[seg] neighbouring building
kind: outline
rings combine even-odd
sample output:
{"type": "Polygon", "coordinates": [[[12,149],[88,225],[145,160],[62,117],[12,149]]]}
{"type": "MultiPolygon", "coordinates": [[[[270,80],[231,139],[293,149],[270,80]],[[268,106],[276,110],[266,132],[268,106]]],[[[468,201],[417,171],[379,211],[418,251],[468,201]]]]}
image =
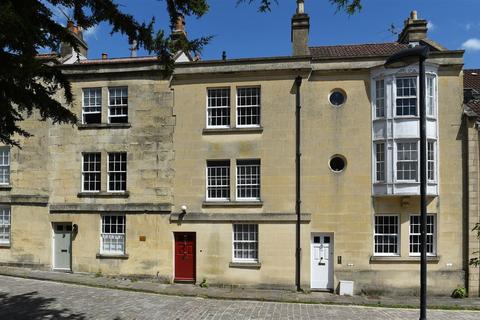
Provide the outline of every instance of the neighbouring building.
{"type": "MultiPolygon", "coordinates": [[[[426,64],[428,161],[428,280],[430,293],[449,294],[458,286],[468,286],[471,293],[478,295],[479,282],[478,269],[468,267],[469,252],[478,247],[470,227],[478,218],[478,133],[474,115],[463,110],[463,51],[446,49],[427,37],[427,21],[411,13],[397,42],[308,47],[309,17],[304,11],[303,1],[298,1],[297,12],[292,16],[292,56],[201,61],[179,52],[173,77],[165,77],[156,57],[142,57],[87,59],[86,45],[82,52],[64,49],[61,56],[43,55],[47,63],[57,64],[71,80],[75,98],[74,109],[82,123],[75,127],[28,120],[23,126],[35,136],[22,141],[23,149],[0,147],[0,263],[76,272],[153,276],[170,281],[265,287],[294,287],[295,281],[296,130],[295,125],[297,94],[301,103],[301,285],[306,290],[336,290],[340,280],[354,280],[355,292],[417,292],[419,280],[419,167],[418,66],[387,70],[383,66],[387,57],[410,46],[427,45],[431,52],[426,64]]],[[[185,36],[183,20],[174,29],[174,36],[185,36]]],[[[81,30],[69,26],[81,39],[81,30]]]]}

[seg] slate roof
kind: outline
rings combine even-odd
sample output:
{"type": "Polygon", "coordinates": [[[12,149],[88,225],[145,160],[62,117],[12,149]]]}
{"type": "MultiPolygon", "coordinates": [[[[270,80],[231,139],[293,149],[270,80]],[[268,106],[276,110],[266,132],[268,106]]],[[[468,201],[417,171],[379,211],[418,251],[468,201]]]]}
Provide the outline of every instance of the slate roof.
{"type": "Polygon", "coordinates": [[[464,102],[467,107],[474,112],[480,117],[480,69],[464,69],[464,102]]]}
{"type": "Polygon", "coordinates": [[[313,59],[343,58],[387,56],[408,48],[408,45],[395,42],[390,42],[386,43],[362,44],[342,45],[320,46],[310,47],[310,52],[313,59]]]}

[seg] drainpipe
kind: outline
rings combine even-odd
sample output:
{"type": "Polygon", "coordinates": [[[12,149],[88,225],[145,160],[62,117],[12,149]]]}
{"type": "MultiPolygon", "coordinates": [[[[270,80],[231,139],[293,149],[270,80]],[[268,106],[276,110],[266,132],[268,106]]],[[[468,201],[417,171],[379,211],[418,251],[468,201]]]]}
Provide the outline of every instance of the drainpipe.
{"type": "Polygon", "coordinates": [[[297,220],[296,221],[296,271],[295,276],[296,290],[301,292],[301,276],[300,265],[301,253],[300,232],[301,210],[301,188],[300,190],[301,182],[301,164],[300,159],[301,155],[300,150],[300,141],[301,133],[300,129],[301,111],[301,99],[300,90],[302,82],[302,76],[297,76],[295,80],[296,90],[296,156],[295,160],[296,180],[296,201],[295,208],[297,220]]]}

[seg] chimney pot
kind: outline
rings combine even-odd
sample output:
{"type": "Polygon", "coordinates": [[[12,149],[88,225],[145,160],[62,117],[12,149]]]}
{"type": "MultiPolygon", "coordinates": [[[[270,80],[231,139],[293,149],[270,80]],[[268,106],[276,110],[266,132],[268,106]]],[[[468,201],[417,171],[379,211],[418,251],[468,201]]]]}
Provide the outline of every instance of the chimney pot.
{"type": "Polygon", "coordinates": [[[106,53],[102,53],[101,56],[102,60],[104,60],[108,59],[108,54],[106,53]]]}
{"type": "Polygon", "coordinates": [[[410,18],[413,20],[418,20],[417,12],[418,11],[414,10],[412,12],[411,10],[410,18]]]}

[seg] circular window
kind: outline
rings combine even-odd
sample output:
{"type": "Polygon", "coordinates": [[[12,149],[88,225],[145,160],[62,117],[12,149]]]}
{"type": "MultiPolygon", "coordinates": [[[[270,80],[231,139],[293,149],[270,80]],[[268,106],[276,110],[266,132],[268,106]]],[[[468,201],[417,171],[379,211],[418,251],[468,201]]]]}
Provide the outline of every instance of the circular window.
{"type": "Polygon", "coordinates": [[[344,104],[346,100],[346,95],[344,91],[339,89],[336,89],[331,92],[329,97],[329,101],[333,106],[338,107],[344,104]]]}
{"type": "Polygon", "coordinates": [[[334,155],[330,160],[329,165],[332,171],[336,172],[340,172],[344,170],[346,166],[346,159],[342,156],[338,155],[334,155]]]}

